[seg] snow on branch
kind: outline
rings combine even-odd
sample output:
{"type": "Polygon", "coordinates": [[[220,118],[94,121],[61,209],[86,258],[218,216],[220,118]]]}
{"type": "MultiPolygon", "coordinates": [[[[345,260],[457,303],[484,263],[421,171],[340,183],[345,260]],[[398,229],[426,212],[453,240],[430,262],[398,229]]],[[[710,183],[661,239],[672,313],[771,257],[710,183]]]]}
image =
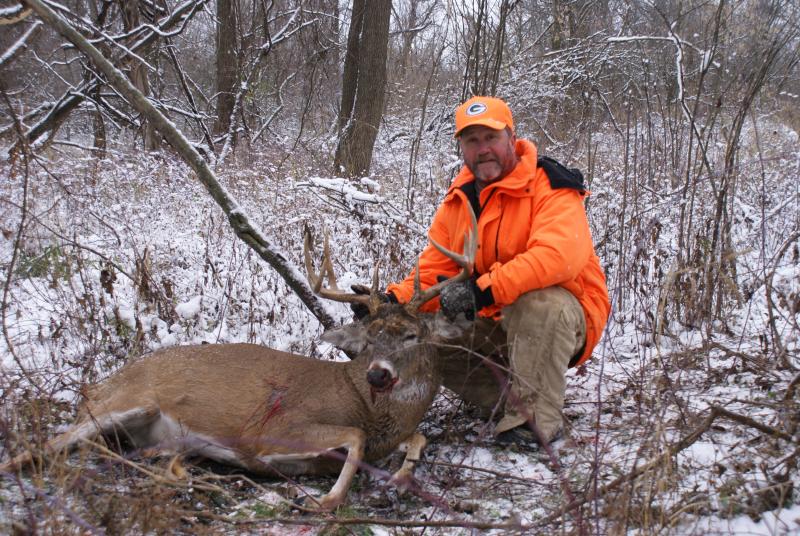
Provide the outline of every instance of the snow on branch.
{"type": "Polygon", "coordinates": [[[374,180],[364,177],[356,183],[349,179],[335,178],[310,177],[295,184],[295,188],[307,188],[319,197],[325,197],[325,202],[347,212],[360,212],[365,218],[383,221],[389,220],[419,236],[427,236],[427,228],[416,223],[414,219],[405,214],[387,199],[380,195],[371,192],[380,189],[380,184],[374,180]],[[365,204],[378,210],[363,211],[365,204]],[[359,189],[359,185],[370,191],[359,189]]]}
{"type": "MultiPolygon", "coordinates": [[[[607,38],[605,42],[612,43],[618,43],[645,42],[649,41],[653,42],[670,43],[675,45],[680,50],[683,46],[688,47],[694,50],[701,55],[701,69],[708,68],[713,52],[709,50],[705,50],[673,34],[669,36],[620,36],[607,38]]],[[[712,65],[719,67],[718,62],[712,65]]]]}
{"type": "MultiPolygon", "coordinates": [[[[99,78],[83,80],[76,88],[68,88],[64,94],[46,110],[42,118],[32,125],[26,133],[28,142],[33,143],[46,133],[62,122],[71,111],[78,107],[98,86],[105,84],[99,78]]],[[[166,18],[160,21],[158,26],[162,32],[176,25],[184,27],[209,0],[187,0],[175,8],[166,18]]],[[[157,34],[148,31],[137,41],[127,47],[131,51],[141,50],[156,39],[157,34]]],[[[121,62],[122,58],[112,56],[111,63],[116,64],[121,62]]]]}
{"type": "MultiPolygon", "coordinates": [[[[31,25],[25,33],[5,52],[0,57],[0,67],[3,67],[5,64],[10,62],[12,58],[27,46],[27,41],[40,26],[41,28],[42,22],[37,20],[33,25],[31,25]]],[[[0,18],[4,17],[0,14],[0,18]]]]}
{"type": "MultiPolygon", "coordinates": [[[[260,63],[270,52],[273,47],[287,40],[293,35],[310,25],[315,24],[317,20],[313,19],[297,26],[290,30],[289,29],[293,24],[302,8],[297,8],[292,14],[288,21],[274,36],[269,38],[268,42],[259,48],[259,53],[250,62],[247,68],[242,71],[246,73],[235,95],[233,108],[231,112],[228,132],[225,135],[225,140],[217,160],[217,165],[222,165],[232,150],[233,146],[234,134],[238,128],[238,120],[243,99],[251,84],[253,77],[257,74],[260,63]]],[[[259,130],[260,134],[272,119],[269,119],[266,125],[259,130]]]]}
{"type": "Polygon", "coordinates": [[[27,17],[31,11],[29,8],[25,8],[20,4],[6,7],[0,7],[0,21],[3,25],[16,23],[27,17]]]}
{"type": "MultiPolygon", "coordinates": [[[[356,188],[350,180],[342,178],[331,178],[309,177],[309,181],[298,183],[298,186],[306,186],[310,185],[340,194],[343,200],[370,203],[375,204],[384,202],[383,198],[375,194],[362,191],[356,188]]],[[[375,186],[375,182],[368,179],[361,179],[369,186],[375,186]]]]}

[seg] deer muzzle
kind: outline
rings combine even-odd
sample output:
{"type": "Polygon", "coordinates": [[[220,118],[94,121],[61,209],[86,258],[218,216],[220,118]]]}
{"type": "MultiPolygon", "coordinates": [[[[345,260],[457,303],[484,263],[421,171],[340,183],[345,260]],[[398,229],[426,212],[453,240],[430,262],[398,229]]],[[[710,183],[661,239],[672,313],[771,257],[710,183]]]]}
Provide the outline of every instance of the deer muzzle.
{"type": "Polygon", "coordinates": [[[378,361],[373,361],[370,365],[367,372],[367,381],[370,385],[371,396],[374,404],[377,393],[381,393],[390,392],[399,379],[395,369],[392,364],[385,361],[380,360],[378,361]]]}

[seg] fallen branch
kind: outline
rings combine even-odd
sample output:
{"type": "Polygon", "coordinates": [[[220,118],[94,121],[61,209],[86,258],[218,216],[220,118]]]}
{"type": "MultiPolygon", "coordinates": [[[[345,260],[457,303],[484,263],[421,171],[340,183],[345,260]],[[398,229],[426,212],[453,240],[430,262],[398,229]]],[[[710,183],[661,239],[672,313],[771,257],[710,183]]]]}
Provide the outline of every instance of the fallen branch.
{"type": "Polygon", "coordinates": [[[531,478],[522,477],[505,472],[498,471],[490,469],[463,464],[459,464],[437,461],[431,461],[421,460],[416,463],[422,465],[426,465],[452,468],[480,473],[484,473],[506,480],[511,480],[533,485],[533,484],[537,484],[541,485],[541,482],[531,478]]]}

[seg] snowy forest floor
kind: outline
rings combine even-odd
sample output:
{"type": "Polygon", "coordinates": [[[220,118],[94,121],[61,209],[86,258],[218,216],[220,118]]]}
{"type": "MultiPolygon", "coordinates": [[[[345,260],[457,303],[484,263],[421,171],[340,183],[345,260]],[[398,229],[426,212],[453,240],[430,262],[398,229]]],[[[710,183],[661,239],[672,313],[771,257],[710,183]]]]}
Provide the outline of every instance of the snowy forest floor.
{"type": "MultiPolygon", "coordinates": [[[[419,428],[429,439],[412,489],[400,492],[381,483],[399,457],[357,475],[345,506],[328,516],[302,514],[285,501],[300,493],[324,494],[334,478],[300,478],[297,482],[257,479],[214,465],[193,465],[186,480],[171,480],[164,475],[169,459],[145,460],[98,449],[54,462],[23,476],[3,475],[0,485],[0,532],[107,533],[433,534],[505,533],[622,534],[800,534],[800,436],[799,347],[800,269],[796,246],[777,258],[768,286],[763,277],[721,321],[700,329],[673,322],[655,327],[669,275],[642,270],[634,293],[620,267],[636,272],[675,239],[666,215],[656,245],[630,241],[629,250],[599,255],[606,264],[615,309],[603,340],[587,364],[568,375],[565,435],[549,449],[533,453],[497,446],[473,411],[445,391],[437,399],[419,428]]],[[[32,163],[27,174],[7,161],[0,163],[0,257],[5,281],[3,303],[1,460],[26,445],[37,445],[73,419],[81,390],[142,353],[174,344],[247,341],[326,359],[339,359],[338,352],[317,340],[322,328],[273,271],[236,239],[219,211],[184,166],[171,158],[113,152],[103,160],[79,157],[68,149],[32,163]]],[[[382,285],[405,275],[425,241],[425,230],[447,180],[433,171],[428,185],[417,185],[411,211],[404,178],[385,170],[403,169],[402,156],[382,147],[383,170],[360,183],[330,178],[312,162],[278,161],[256,151],[227,166],[221,178],[246,212],[298,267],[301,263],[303,225],[330,229],[341,285],[367,281],[376,259],[383,259],[382,285]]],[[[619,206],[620,188],[610,180],[594,184],[590,217],[597,242],[611,243],[605,226],[619,206]]],[[[798,203],[783,207],[785,238],[796,232],[798,203]]],[[[442,156],[430,169],[452,170],[453,157],[442,156]]],[[[332,306],[341,322],[349,321],[349,310],[342,304],[332,306]]],[[[772,239],[767,257],[774,258],[781,240],[772,239]]]]}

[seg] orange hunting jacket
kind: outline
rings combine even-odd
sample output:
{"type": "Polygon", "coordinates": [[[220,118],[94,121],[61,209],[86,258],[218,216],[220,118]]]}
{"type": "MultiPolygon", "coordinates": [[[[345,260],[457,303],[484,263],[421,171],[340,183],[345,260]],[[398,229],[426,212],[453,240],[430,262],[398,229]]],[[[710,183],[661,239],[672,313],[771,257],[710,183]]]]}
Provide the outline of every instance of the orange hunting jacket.
{"type": "MultiPolygon", "coordinates": [[[[480,316],[499,318],[502,307],[511,304],[522,294],[532,290],[558,285],[574,294],[584,310],[587,328],[587,338],[584,352],[573,365],[581,364],[588,359],[601,336],[610,312],[610,304],[604,274],[594,250],[583,201],[587,191],[570,187],[553,187],[544,169],[537,166],[537,148],[531,141],[518,139],[515,149],[520,160],[510,174],[481,191],[479,199],[482,208],[478,221],[478,247],[475,266],[478,287],[485,290],[490,285],[495,304],[479,311],[480,316]]],[[[459,253],[463,251],[465,233],[469,227],[468,198],[460,187],[476,179],[468,168],[463,166],[436,212],[428,236],[448,249],[459,253]]],[[[429,243],[419,257],[420,282],[423,289],[435,284],[437,275],[453,276],[459,271],[457,265],[438,251],[429,243]]],[[[409,302],[413,294],[414,269],[404,281],[389,286],[387,291],[393,293],[401,303],[409,302]]],[[[438,298],[422,306],[423,311],[439,310],[438,298]]]]}

